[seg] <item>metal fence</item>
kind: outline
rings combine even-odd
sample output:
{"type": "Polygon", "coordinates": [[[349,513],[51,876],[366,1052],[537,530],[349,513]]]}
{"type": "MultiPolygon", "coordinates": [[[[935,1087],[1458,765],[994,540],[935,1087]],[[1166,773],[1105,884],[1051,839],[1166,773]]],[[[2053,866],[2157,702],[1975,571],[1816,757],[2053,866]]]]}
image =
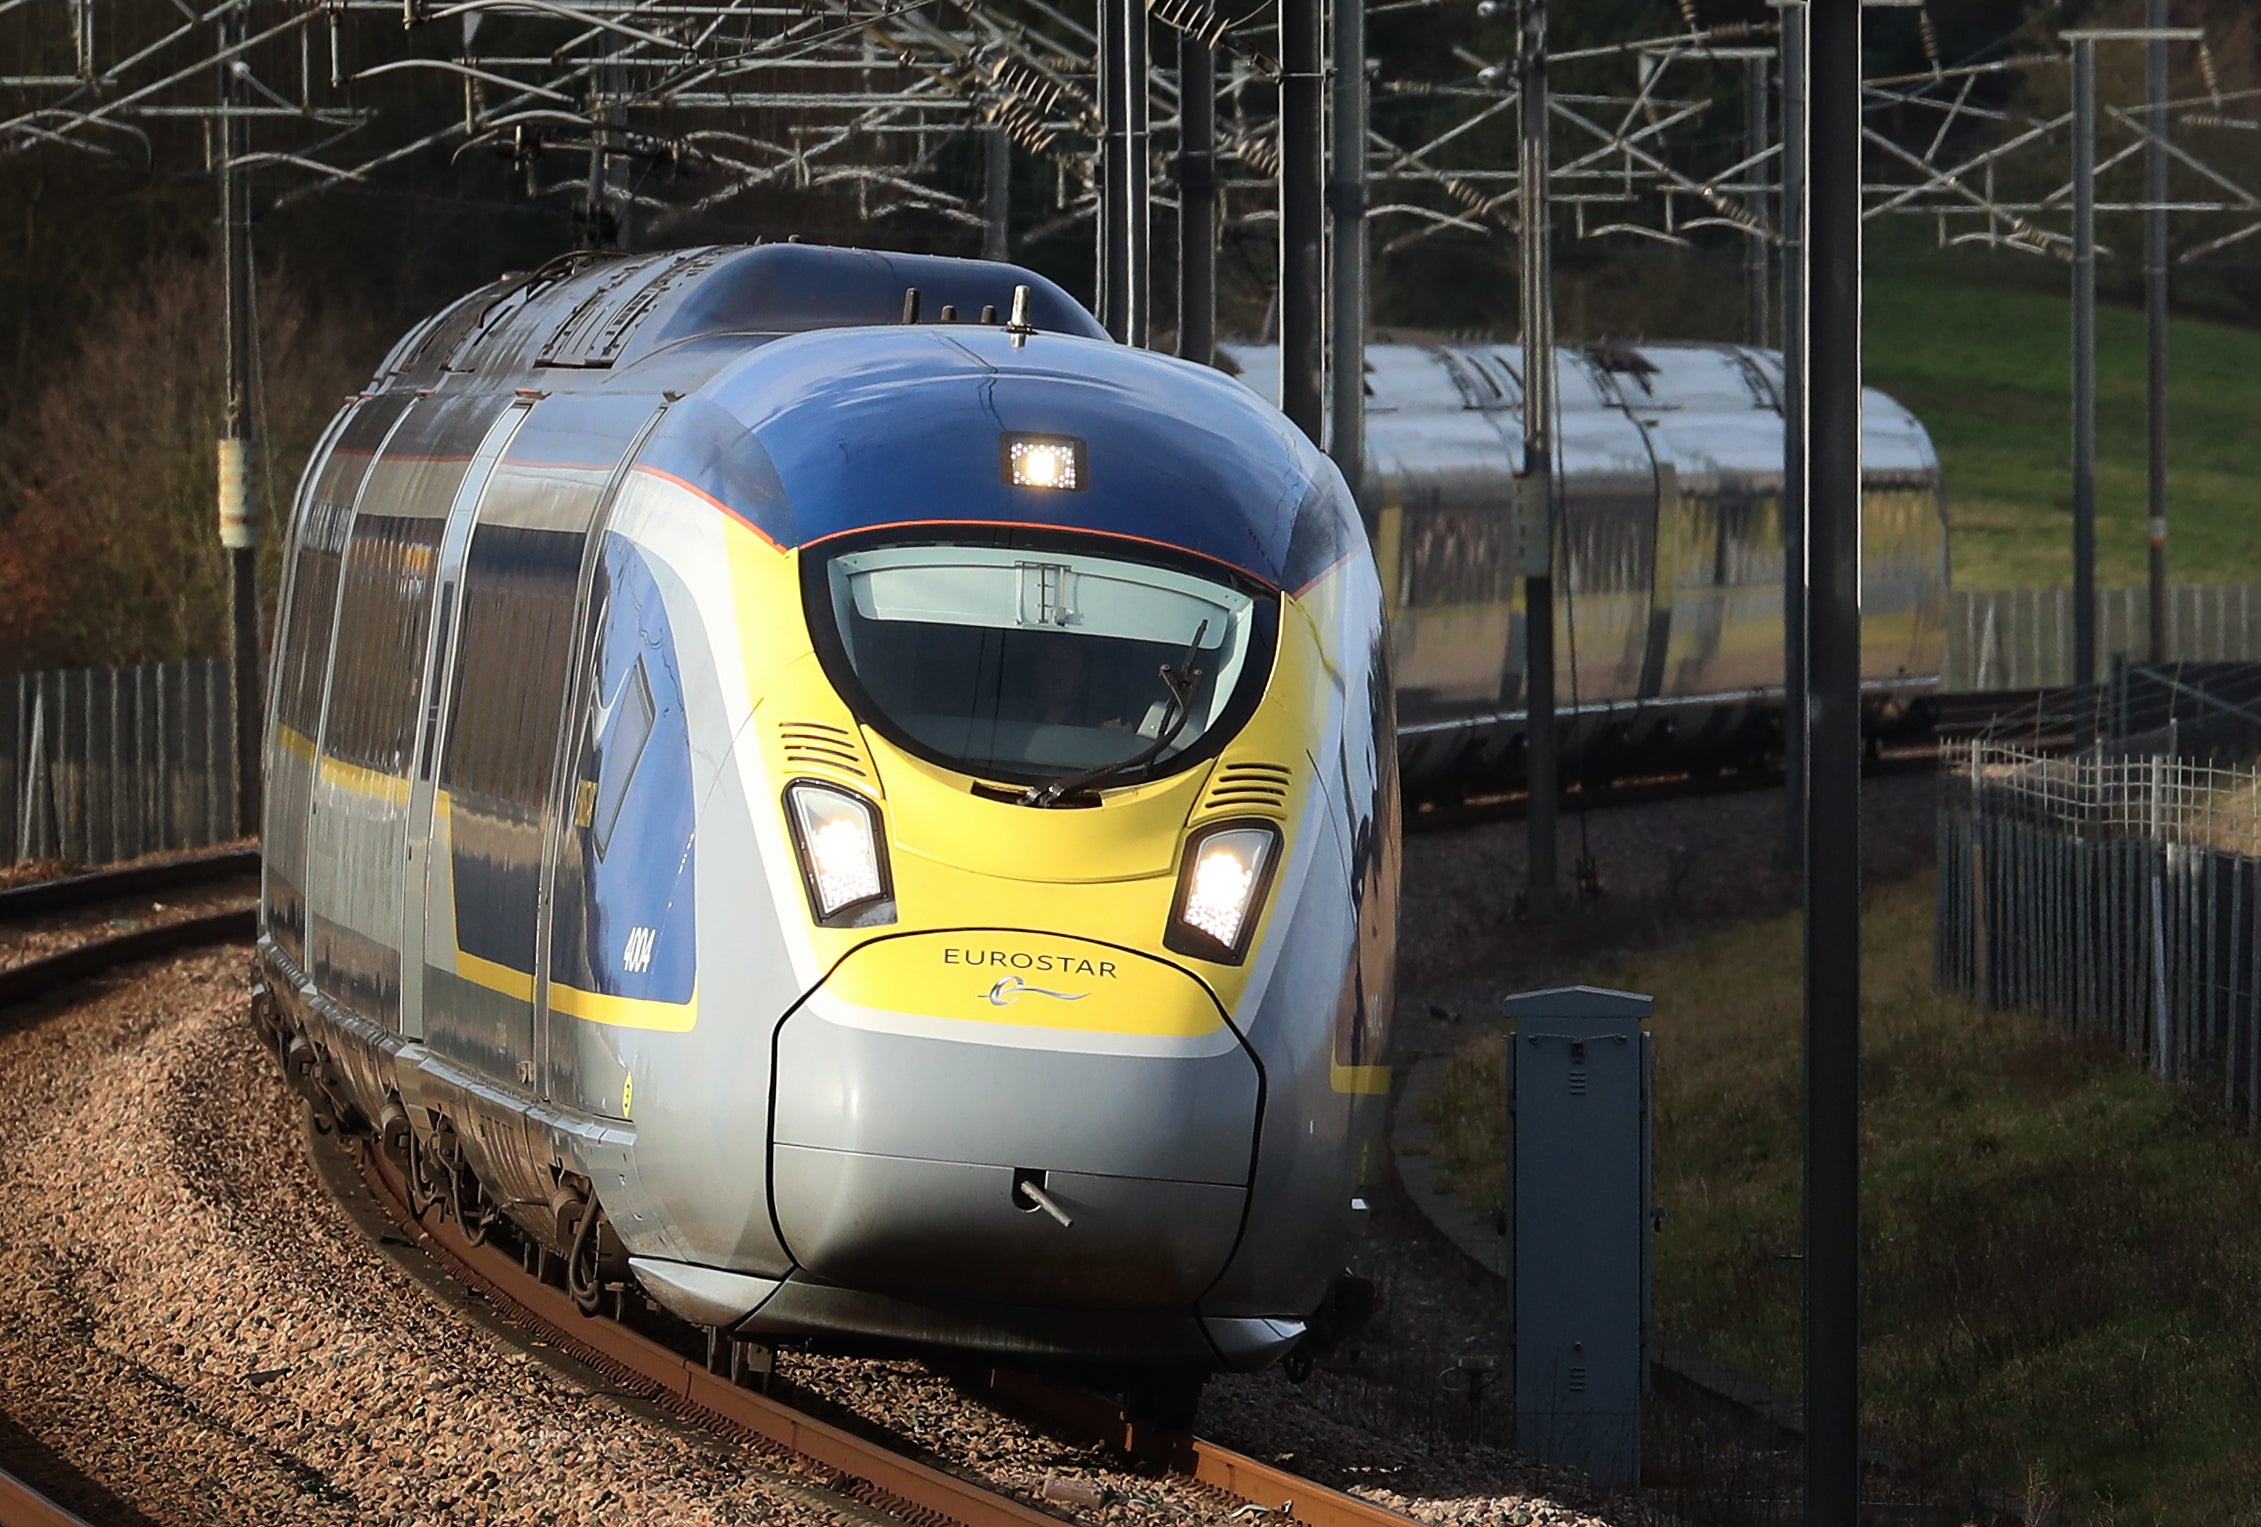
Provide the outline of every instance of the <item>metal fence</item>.
{"type": "Polygon", "coordinates": [[[1935,981],[1993,1006],[2051,1014],[2076,1032],[2110,1039],[2168,1080],[2220,1086],[2225,1108],[2261,1125],[2261,773],[2172,757],[2046,756],[1982,739],[1952,746],[1939,824],[1935,981]]]}
{"type": "Polygon", "coordinates": [[[235,837],[234,754],[227,670],[220,659],[193,659],[120,669],[84,669],[0,676],[0,864],[47,859],[94,865],[219,842],[235,837]]]}
{"type": "MultiPolygon", "coordinates": [[[[1947,689],[1952,692],[2053,688],[2071,683],[2072,590],[2063,587],[1950,592],[1947,689]]],[[[2261,660],[2261,584],[2177,585],[2170,589],[2169,655],[2176,660],[2261,660]]],[[[2149,597],[2144,588],[2098,589],[2098,651],[2105,653],[2148,653],[2149,597]]]]}

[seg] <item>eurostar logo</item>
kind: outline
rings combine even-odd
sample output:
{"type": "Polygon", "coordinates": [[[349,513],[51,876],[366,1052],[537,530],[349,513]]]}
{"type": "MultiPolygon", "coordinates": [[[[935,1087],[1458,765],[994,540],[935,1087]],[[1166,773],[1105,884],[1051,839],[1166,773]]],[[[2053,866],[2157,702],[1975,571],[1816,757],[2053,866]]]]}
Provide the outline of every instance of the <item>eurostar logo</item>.
{"type": "Polygon", "coordinates": [[[1064,1001],[1082,1000],[1088,993],[1068,993],[1031,985],[1015,975],[999,979],[986,994],[987,1000],[993,1005],[1001,1007],[1009,1005],[1022,995],[1038,995],[1064,1001]]]}

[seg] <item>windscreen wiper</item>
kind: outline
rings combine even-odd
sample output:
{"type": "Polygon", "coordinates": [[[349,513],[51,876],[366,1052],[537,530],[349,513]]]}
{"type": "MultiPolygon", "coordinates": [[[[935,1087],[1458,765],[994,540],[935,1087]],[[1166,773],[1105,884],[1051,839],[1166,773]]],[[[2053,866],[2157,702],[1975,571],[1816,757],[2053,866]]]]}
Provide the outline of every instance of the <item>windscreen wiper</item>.
{"type": "Polygon", "coordinates": [[[1179,666],[1164,664],[1158,670],[1168,693],[1162,726],[1154,742],[1137,754],[1030,787],[1019,798],[1020,804],[1045,808],[1056,807],[1066,797],[1086,792],[1105,782],[1150,763],[1172,745],[1191,720],[1190,700],[1204,673],[1192,663],[1208,624],[1205,619],[1198,625],[1179,666]]]}

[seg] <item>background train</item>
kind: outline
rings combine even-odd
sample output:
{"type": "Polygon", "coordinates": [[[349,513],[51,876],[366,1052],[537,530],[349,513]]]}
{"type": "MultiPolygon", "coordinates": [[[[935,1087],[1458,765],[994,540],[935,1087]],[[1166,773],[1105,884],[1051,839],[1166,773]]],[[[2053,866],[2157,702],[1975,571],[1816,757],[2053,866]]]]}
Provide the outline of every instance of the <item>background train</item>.
{"type": "Polygon", "coordinates": [[[1277,411],[1220,372],[1116,345],[1057,287],[1012,266],[788,245],[566,260],[474,293],[407,336],[329,429],[294,505],[270,715],[258,1017],[322,1107],[372,1124],[418,1185],[479,1234],[507,1226],[557,1255],[584,1309],[631,1282],[684,1318],[749,1340],[942,1348],[1193,1373],[1272,1361],[1329,1318],[1384,1072],[1394,958],[1398,799],[1381,587],[1343,478],[1277,411]]]}
{"type": "MultiPolygon", "coordinates": [[[[1611,343],[1560,349],[1558,479],[1564,519],[1556,567],[1556,693],[1567,779],[1758,762],[1780,751],[1783,671],[1782,371],[1779,353],[1735,345],[1611,343]]],[[[1375,344],[1368,349],[1368,467],[1361,495],[1389,605],[1405,789],[1438,798],[1520,783],[1525,739],[1522,691],[1525,631],[1511,517],[1522,460],[1522,354],[1518,346],[1375,344]]],[[[1948,575],[1946,504],[1938,458],[1922,425],[1900,404],[1872,388],[1864,393],[1863,679],[1870,736],[1927,729],[1945,666],[1948,575]]],[[[1266,398],[1278,396],[1277,348],[1225,345],[1221,363],[1266,398]]]]}

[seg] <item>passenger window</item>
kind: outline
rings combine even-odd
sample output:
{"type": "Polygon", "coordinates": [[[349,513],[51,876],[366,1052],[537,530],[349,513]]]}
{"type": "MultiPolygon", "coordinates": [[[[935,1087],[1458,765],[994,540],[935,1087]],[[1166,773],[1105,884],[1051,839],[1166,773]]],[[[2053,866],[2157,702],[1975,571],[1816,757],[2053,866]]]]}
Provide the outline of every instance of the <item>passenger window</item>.
{"type": "Polygon", "coordinates": [[[645,664],[641,656],[621,683],[621,694],[601,704],[593,730],[599,739],[606,767],[600,779],[592,828],[594,844],[599,859],[606,857],[614,830],[656,720],[656,708],[645,664]]]}

